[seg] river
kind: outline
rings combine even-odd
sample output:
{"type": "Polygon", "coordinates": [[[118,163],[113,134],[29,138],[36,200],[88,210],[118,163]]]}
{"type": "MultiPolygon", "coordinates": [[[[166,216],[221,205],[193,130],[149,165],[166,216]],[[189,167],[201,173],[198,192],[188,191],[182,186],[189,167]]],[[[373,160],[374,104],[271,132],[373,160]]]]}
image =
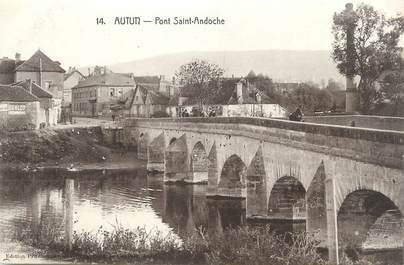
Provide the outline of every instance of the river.
{"type": "MultiPolygon", "coordinates": [[[[165,185],[162,180],[162,175],[148,175],[146,171],[142,168],[129,170],[89,170],[77,172],[71,172],[56,169],[33,172],[15,171],[4,171],[0,173],[0,262],[46,263],[56,261],[42,258],[36,254],[36,250],[13,240],[17,234],[28,228],[33,229],[40,227],[55,227],[64,231],[64,224],[66,220],[64,204],[64,187],[66,178],[74,178],[73,209],[73,230],[77,232],[84,231],[94,233],[100,229],[111,230],[118,225],[128,228],[142,227],[148,230],[159,231],[164,234],[172,233],[180,240],[185,236],[192,234],[198,228],[210,232],[221,230],[229,226],[243,225],[247,223],[245,215],[245,201],[235,200],[219,200],[207,199],[205,195],[206,185],[165,185]]],[[[278,233],[305,230],[305,224],[277,223],[271,225],[278,233]]],[[[395,252],[389,256],[402,255],[395,252]]],[[[394,259],[400,264],[400,258],[394,259]]],[[[385,260],[386,256],[379,258],[385,260]]]]}

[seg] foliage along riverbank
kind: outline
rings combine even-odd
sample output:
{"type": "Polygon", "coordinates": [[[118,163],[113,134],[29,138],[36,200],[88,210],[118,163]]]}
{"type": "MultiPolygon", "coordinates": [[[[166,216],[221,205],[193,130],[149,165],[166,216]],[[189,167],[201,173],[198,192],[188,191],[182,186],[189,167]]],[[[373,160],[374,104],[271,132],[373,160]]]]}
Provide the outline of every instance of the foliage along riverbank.
{"type": "MultiPolygon", "coordinates": [[[[210,234],[200,229],[182,241],[174,234],[168,234],[164,235],[158,231],[148,231],[144,228],[139,228],[132,230],[126,229],[117,224],[112,231],[106,231],[101,228],[95,233],[84,232],[80,233],[74,233],[71,252],[66,250],[60,227],[50,225],[34,233],[29,229],[20,229],[15,239],[44,251],[46,257],[58,260],[77,262],[94,262],[112,264],[132,263],[147,264],[195,264],[218,265],[243,265],[247,264],[256,265],[266,264],[277,265],[325,265],[329,264],[318,251],[319,243],[314,236],[306,233],[299,233],[280,235],[273,233],[269,226],[246,226],[226,229],[219,233],[210,234]]],[[[367,265],[376,264],[365,260],[353,262],[346,257],[342,257],[342,265],[367,265]]]]}

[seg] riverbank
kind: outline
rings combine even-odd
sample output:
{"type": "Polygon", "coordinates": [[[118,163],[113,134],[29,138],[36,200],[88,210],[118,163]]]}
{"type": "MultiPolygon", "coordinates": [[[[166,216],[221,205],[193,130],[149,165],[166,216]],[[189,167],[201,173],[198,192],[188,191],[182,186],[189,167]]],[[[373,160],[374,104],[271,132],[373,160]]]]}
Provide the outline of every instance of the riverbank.
{"type": "Polygon", "coordinates": [[[75,170],[96,169],[105,169],[136,168],[140,166],[136,159],[136,154],[127,150],[123,150],[116,146],[112,146],[105,142],[101,127],[96,125],[92,126],[81,126],[76,125],[75,127],[62,127],[34,131],[10,132],[0,132],[0,168],[14,168],[28,170],[34,170],[42,168],[66,168],[75,170]]]}
{"type": "MultiPolygon", "coordinates": [[[[118,226],[111,232],[100,229],[95,233],[75,233],[71,251],[66,251],[62,238],[57,234],[47,234],[46,238],[31,234],[17,235],[17,239],[22,241],[39,249],[46,258],[63,262],[76,263],[123,264],[188,264],[211,265],[243,265],[247,264],[258,265],[264,264],[279,265],[330,265],[318,250],[319,243],[314,236],[306,233],[294,233],[286,235],[278,235],[271,230],[270,226],[245,226],[225,229],[219,233],[207,233],[201,229],[197,230],[191,235],[179,242],[174,236],[148,232],[143,228],[131,230],[118,226]],[[43,241],[37,241],[39,237],[43,241]]],[[[340,265],[368,265],[377,264],[365,259],[354,262],[346,257],[342,255],[340,265]]]]}

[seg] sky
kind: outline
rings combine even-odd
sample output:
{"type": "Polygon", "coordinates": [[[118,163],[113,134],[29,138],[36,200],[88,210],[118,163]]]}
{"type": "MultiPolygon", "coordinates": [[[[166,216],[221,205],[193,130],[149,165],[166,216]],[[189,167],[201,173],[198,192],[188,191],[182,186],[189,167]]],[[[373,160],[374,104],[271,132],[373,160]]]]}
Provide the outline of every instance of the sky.
{"type": "MultiPolygon", "coordinates": [[[[13,57],[16,52],[22,53],[22,59],[27,59],[39,48],[52,59],[60,61],[64,67],[73,66],[80,67],[94,65],[105,65],[184,51],[227,51],[280,49],[281,50],[330,50],[332,41],[331,26],[333,13],[342,11],[347,0],[203,0],[192,1],[160,0],[0,0],[0,57],[13,57]],[[225,25],[154,25],[155,17],[170,18],[172,24],[174,17],[218,17],[225,20],[225,25]],[[154,21],[150,23],[142,23],[138,25],[114,25],[115,17],[127,17],[127,16],[154,21]],[[97,25],[96,18],[104,18],[105,25],[97,25]]],[[[393,16],[404,12],[404,0],[364,0],[386,15],[393,16]]],[[[350,0],[355,6],[364,1],[350,0]]],[[[404,39],[399,44],[404,47],[404,39]]]]}

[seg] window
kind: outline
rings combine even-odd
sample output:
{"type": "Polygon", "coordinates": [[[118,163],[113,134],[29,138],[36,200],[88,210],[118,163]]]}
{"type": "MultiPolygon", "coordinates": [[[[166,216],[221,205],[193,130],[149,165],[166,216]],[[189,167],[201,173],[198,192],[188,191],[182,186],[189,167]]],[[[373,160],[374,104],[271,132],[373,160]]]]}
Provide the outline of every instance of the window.
{"type": "Polygon", "coordinates": [[[45,89],[49,89],[51,87],[52,81],[49,80],[44,82],[44,87],[45,89]]]}
{"type": "Polygon", "coordinates": [[[115,89],[114,88],[110,88],[110,95],[111,97],[114,96],[115,92],[115,89]]]}

